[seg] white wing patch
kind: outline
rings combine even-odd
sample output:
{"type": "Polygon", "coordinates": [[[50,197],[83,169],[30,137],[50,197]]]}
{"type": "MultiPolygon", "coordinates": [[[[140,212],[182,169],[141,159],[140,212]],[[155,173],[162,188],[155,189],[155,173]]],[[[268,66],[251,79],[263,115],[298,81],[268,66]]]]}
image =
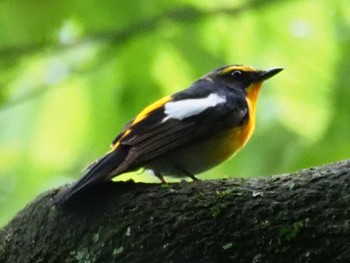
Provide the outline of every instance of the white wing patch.
{"type": "Polygon", "coordinates": [[[169,102],[164,105],[165,109],[164,113],[167,115],[163,120],[163,122],[171,118],[181,120],[199,114],[210,107],[214,107],[219,104],[226,102],[226,97],[218,96],[220,95],[214,93],[205,98],[197,99],[188,99],[177,101],[169,102]]]}

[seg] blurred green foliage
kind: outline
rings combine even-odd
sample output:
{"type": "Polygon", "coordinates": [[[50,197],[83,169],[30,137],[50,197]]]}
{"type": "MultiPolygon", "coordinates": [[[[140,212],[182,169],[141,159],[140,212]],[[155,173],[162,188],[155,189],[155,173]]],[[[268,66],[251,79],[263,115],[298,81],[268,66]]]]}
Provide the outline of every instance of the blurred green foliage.
{"type": "MultiPolygon", "coordinates": [[[[77,1],[65,0],[44,2],[34,1],[0,1],[0,219],[0,225],[4,224],[23,206],[42,191],[70,182],[80,177],[82,168],[109,149],[109,144],[127,122],[145,106],[159,98],[187,87],[196,79],[212,69],[231,63],[247,64],[262,69],[277,66],[283,66],[286,70],[266,83],[260,96],[256,131],[250,142],[235,158],[200,176],[201,179],[269,175],[286,172],[348,158],[350,146],[350,120],[349,113],[350,87],[350,11],[347,0],[263,1],[198,0],[156,1],[133,0],[129,1],[77,1]]],[[[146,173],[136,174],[118,176],[121,181],[131,177],[137,181],[159,181],[146,173]]]]}

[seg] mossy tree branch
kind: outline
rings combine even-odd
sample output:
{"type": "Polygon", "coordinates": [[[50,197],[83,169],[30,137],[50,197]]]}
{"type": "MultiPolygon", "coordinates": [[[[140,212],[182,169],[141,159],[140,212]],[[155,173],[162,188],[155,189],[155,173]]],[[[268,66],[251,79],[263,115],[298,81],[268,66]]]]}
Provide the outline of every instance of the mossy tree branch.
{"type": "Polygon", "coordinates": [[[344,262],[350,258],[350,160],[321,167],[303,170],[295,173],[264,178],[203,181],[190,183],[184,182],[166,185],[116,182],[97,187],[64,207],[55,203],[55,198],[63,189],[51,190],[41,195],[19,213],[15,217],[9,224],[0,231],[0,262],[160,262],[255,262],[344,262]]]}

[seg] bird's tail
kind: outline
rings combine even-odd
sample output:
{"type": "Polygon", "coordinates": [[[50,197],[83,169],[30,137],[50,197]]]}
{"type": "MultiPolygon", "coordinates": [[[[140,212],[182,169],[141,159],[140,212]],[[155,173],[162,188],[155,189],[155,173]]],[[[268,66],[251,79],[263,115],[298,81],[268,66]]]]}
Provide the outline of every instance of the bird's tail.
{"type": "Polygon", "coordinates": [[[59,197],[59,202],[64,203],[83,190],[94,185],[110,179],[113,175],[113,173],[117,168],[121,164],[125,158],[126,154],[122,149],[118,149],[110,152],[105,155],[89,166],[84,174],[81,179],[80,179],[70,187],[63,192],[59,197]]]}

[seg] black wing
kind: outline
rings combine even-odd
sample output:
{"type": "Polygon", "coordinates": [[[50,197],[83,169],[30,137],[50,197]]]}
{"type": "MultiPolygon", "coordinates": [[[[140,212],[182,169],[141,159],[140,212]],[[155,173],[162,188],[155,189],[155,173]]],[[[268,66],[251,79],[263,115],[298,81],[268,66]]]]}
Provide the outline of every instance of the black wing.
{"type": "Polygon", "coordinates": [[[225,129],[242,125],[248,116],[248,111],[246,102],[243,94],[231,94],[226,97],[226,102],[209,108],[199,114],[181,120],[169,118],[165,120],[164,105],[149,113],[148,116],[141,121],[129,127],[126,134],[120,137],[121,138],[117,143],[129,148],[128,153],[126,158],[113,173],[113,176],[138,167],[164,154],[180,148],[185,147],[212,136],[225,129]]]}

